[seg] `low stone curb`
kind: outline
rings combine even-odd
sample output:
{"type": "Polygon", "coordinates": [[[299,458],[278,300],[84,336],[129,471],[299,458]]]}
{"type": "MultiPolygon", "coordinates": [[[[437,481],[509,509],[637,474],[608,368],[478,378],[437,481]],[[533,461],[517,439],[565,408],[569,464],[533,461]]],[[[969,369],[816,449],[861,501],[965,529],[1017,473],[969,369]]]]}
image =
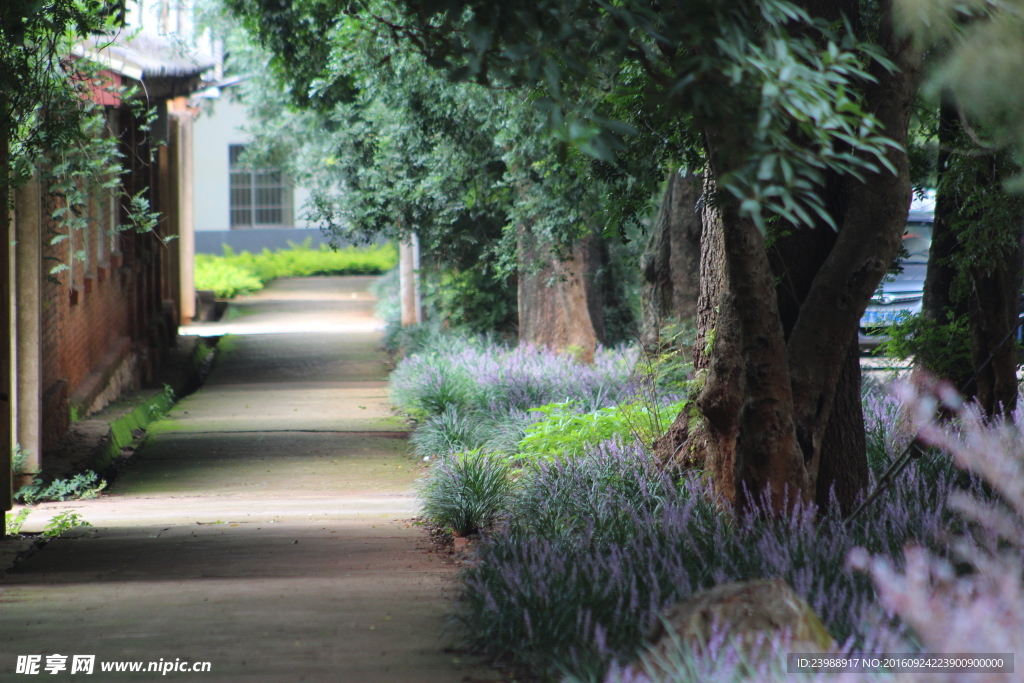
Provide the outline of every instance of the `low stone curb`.
{"type": "MultiPolygon", "coordinates": [[[[132,454],[145,438],[145,430],[150,424],[166,415],[178,400],[198,388],[208,372],[216,352],[216,344],[199,337],[181,337],[178,352],[160,378],[166,381],[163,389],[145,389],[130,393],[88,418],[73,423],[68,433],[53,451],[44,454],[44,473],[47,480],[70,477],[90,470],[109,474],[118,459],[132,454]]],[[[6,574],[17,562],[33,553],[45,540],[40,537],[23,537],[0,538],[0,576],[6,574]]],[[[20,510],[20,506],[6,514],[13,516],[20,510]]]]}

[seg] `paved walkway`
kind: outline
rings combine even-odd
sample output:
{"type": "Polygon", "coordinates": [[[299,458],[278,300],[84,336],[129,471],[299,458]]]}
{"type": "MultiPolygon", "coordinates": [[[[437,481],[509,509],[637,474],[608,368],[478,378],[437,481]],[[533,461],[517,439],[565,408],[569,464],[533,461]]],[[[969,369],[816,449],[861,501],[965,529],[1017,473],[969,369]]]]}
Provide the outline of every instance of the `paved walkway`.
{"type": "MultiPolygon", "coordinates": [[[[452,567],[430,552],[423,530],[409,524],[416,508],[410,490],[420,468],[406,453],[403,425],[391,416],[386,402],[386,370],[377,349],[379,323],[372,318],[371,278],[316,278],[281,281],[235,306],[238,316],[224,325],[206,327],[209,333],[229,332],[213,372],[202,390],[180,402],[166,420],[155,423],[133,466],[109,493],[96,500],[47,505],[32,513],[26,531],[60,510],[74,508],[91,524],[50,543],[0,581],[0,681],[34,679],[14,674],[18,654],[96,655],[96,674],[75,679],[106,681],[326,681],[346,683],[492,681],[499,678],[444,649],[450,635],[444,621],[451,608],[452,567]],[[210,673],[101,673],[103,662],[210,662],[210,673]]],[[[67,671],[54,677],[43,671],[46,681],[70,678],[67,671]]]]}

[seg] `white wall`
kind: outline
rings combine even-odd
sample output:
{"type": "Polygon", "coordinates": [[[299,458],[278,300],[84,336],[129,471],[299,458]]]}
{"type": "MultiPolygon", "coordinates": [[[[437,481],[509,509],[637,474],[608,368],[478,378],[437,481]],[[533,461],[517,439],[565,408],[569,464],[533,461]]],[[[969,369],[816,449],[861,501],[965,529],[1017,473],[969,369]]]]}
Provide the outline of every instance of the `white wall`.
{"type": "MultiPolygon", "coordinates": [[[[242,129],[247,124],[246,107],[232,99],[229,88],[223,88],[219,100],[202,99],[201,113],[194,123],[194,222],[196,231],[230,230],[229,201],[229,144],[247,144],[249,137],[242,129]]],[[[297,219],[310,194],[307,189],[297,187],[293,190],[292,205],[292,228],[308,228],[307,222],[297,219]]]]}

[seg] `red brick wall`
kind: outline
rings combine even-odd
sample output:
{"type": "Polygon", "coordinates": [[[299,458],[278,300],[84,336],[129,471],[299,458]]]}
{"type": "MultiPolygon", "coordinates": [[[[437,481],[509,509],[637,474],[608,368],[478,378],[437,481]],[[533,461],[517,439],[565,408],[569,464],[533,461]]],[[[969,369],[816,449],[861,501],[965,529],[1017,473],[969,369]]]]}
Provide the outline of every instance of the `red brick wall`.
{"type": "MultiPolygon", "coordinates": [[[[108,255],[102,260],[95,259],[96,245],[83,244],[85,234],[74,240],[76,251],[87,247],[90,252],[90,268],[86,269],[83,262],[75,262],[70,269],[51,274],[44,287],[45,299],[42,315],[43,353],[43,391],[51,394],[50,405],[44,405],[44,447],[52,446],[68,427],[67,396],[74,393],[88,374],[95,368],[114,340],[129,334],[129,319],[132,302],[132,274],[119,272],[119,254],[108,255]]],[[[49,270],[58,264],[70,264],[71,239],[44,246],[44,269],[49,270]]]]}
{"type": "Polygon", "coordinates": [[[66,243],[55,245],[48,244],[51,235],[43,228],[43,260],[44,274],[42,316],[42,372],[43,414],[42,437],[44,451],[54,446],[67,429],[69,417],[68,412],[66,382],[62,371],[60,354],[61,322],[66,313],[66,303],[62,300],[68,286],[60,282],[60,275],[46,275],[57,264],[66,262],[68,250],[66,243]]]}
{"type": "MultiPolygon", "coordinates": [[[[111,248],[108,225],[126,223],[125,207],[117,208],[119,216],[113,221],[101,199],[92,206],[99,225],[51,245],[51,238],[61,231],[56,225],[42,226],[44,269],[49,271],[60,263],[71,267],[50,275],[44,286],[43,327],[43,390],[48,396],[44,401],[44,449],[52,447],[68,428],[68,397],[81,387],[86,377],[93,371],[116,339],[127,336],[132,340],[132,350],[148,362],[139,363],[137,382],[146,382],[170,343],[169,336],[153,334],[154,323],[165,319],[160,292],[166,272],[161,266],[160,243],[154,236],[123,233],[116,238],[116,247],[111,248]],[[101,223],[109,236],[104,244],[98,244],[101,223]],[[86,253],[86,259],[71,261],[71,251],[86,253]]],[[[128,171],[123,181],[126,190],[133,194],[146,186],[155,187],[155,165],[148,162],[148,152],[137,148],[141,139],[138,132],[125,127],[133,125],[131,114],[121,109],[118,124],[128,171]]],[[[57,200],[44,196],[44,215],[53,209],[57,200]]],[[[153,209],[160,209],[154,200],[153,209]]]]}

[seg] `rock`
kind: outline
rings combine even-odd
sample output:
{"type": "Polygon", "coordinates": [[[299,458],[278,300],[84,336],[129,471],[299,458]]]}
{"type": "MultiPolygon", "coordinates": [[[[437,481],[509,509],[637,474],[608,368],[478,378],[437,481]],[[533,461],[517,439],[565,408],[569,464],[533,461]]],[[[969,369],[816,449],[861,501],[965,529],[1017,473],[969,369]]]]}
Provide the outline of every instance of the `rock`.
{"type": "Polygon", "coordinates": [[[828,652],[835,647],[834,641],[821,621],[808,604],[791,590],[783,580],[775,579],[725,584],[700,593],[667,609],[646,638],[649,644],[644,653],[625,672],[635,677],[645,674],[655,681],[661,678],[665,671],[658,663],[672,660],[672,653],[677,652],[680,645],[689,646],[695,652],[702,652],[713,637],[731,642],[749,664],[768,654],[774,640],[781,638],[785,652],[828,652]]]}

